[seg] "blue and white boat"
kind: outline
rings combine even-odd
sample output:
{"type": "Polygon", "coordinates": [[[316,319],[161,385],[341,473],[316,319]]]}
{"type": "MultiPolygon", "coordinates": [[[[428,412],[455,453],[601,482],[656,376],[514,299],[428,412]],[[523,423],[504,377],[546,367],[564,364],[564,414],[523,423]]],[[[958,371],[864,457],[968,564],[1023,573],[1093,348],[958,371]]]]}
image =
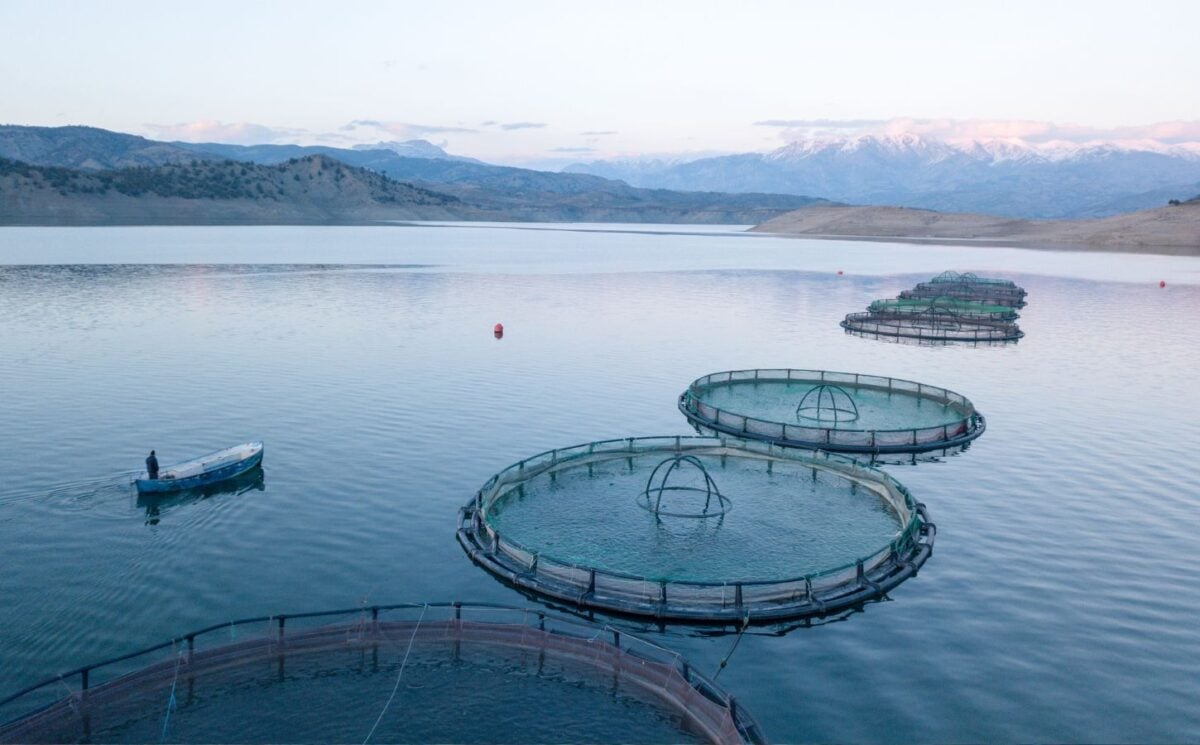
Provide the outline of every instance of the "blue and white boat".
{"type": "Polygon", "coordinates": [[[141,478],[134,480],[139,494],[173,492],[203,487],[236,477],[259,465],[263,457],[263,442],[250,442],[223,449],[191,460],[160,469],[157,479],[141,478]]]}

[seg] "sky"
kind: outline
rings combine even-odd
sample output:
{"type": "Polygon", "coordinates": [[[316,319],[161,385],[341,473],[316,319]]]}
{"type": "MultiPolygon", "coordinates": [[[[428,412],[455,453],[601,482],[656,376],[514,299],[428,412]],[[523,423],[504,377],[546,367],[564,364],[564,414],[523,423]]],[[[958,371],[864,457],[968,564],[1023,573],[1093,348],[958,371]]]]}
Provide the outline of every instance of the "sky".
{"type": "Polygon", "coordinates": [[[1200,142],[1200,1],[1143,2],[894,1],[590,2],[223,2],[0,0],[0,123],[50,126],[84,124],[157,138],[241,143],[284,142],[338,145],[422,138],[460,154],[500,163],[551,165],[600,158],[770,150],[800,136],[891,129],[910,124],[934,136],[984,132],[1040,137],[1168,136],[1200,142]]]}

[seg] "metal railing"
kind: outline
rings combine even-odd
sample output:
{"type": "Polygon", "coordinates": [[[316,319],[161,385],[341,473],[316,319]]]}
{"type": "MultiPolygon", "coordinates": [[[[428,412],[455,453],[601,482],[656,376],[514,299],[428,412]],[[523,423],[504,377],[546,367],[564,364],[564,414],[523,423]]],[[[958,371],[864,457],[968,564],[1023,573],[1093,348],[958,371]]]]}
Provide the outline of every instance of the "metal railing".
{"type": "Polygon", "coordinates": [[[923,508],[900,483],[886,473],[844,456],[823,452],[805,456],[777,445],[738,440],[733,443],[722,438],[677,436],[630,438],[591,443],[543,452],[512,465],[490,478],[460,513],[459,538],[472,557],[488,568],[535,591],[552,588],[552,596],[588,601],[594,606],[640,615],[741,618],[744,613],[775,615],[786,605],[798,610],[797,615],[824,611],[829,604],[823,596],[841,596],[852,590],[875,589],[869,574],[888,565],[905,564],[922,551],[922,539],[932,543],[932,527],[923,508]],[[896,515],[902,529],[880,550],[841,565],[783,579],[704,581],[640,575],[584,565],[529,548],[500,534],[488,519],[492,507],[536,476],[587,463],[634,457],[655,452],[692,453],[782,461],[819,471],[831,472],[879,495],[896,515]]]}
{"type": "Polygon", "coordinates": [[[988,322],[983,320],[961,319],[947,320],[943,322],[929,316],[915,316],[907,317],[866,312],[847,314],[840,325],[850,331],[886,336],[893,336],[942,341],[1008,341],[1022,338],[1024,333],[1015,322],[1007,321],[988,322]]]}
{"type": "Polygon", "coordinates": [[[746,439],[761,440],[798,447],[868,453],[877,452],[897,452],[953,446],[959,442],[971,439],[981,431],[982,420],[969,400],[962,395],[946,389],[913,381],[871,375],[826,371],[783,369],[757,369],[715,373],[696,379],[680,397],[680,409],[693,422],[726,434],[746,439]],[[769,382],[831,384],[916,396],[960,411],[963,417],[955,421],[927,427],[898,429],[862,429],[810,426],[767,420],[728,411],[702,401],[705,389],[719,385],[746,382],[769,382]]]}
{"type": "MultiPolygon", "coordinates": [[[[628,655],[640,662],[659,665],[676,675],[702,699],[727,712],[743,742],[765,743],[761,729],[755,720],[709,677],[698,671],[677,653],[643,638],[612,627],[548,613],[544,610],[483,603],[438,603],[405,603],[246,618],[224,622],[186,633],[159,644],[76,668],[26,687],[0,700],[0,710],[27,699],[33,693],[77,679],[80,688],[70,694],[71,711],[86,703],[90,691],[98,691],[110,683],[125,682],[141,673],[151,677],[154,664],[132,672],[116,673],[108,680],[97,682],[95,674],[115,669],[121,663],[149,656],[167,649],[179,652],[181,665],[190,666],[192,658],[245,644],[217,644],[202,651],[197,643],[218,632],[223,636],[234,629],[265,624],[266,630],[256,640],[268,642],[279,656],[287,653],[289,637],[288,622],[356,616],[357,623],[290,631],[290,636],[297,641],[315,634],[378,628],[384,614],[401,612],[426,614],[430,610],[440,611],[447,617],[442,623],[457,624],[461,630],[464,623],[496,627],[519,624],[546,636],[546,641],[563,638],[609,647],[615,655],[628,655]],[[512,620],[507,622],[481,619],[495,619],[498,613],[512,620]]],[[[0,726],[0,741],[23,722],[59,704],[61,700],[24,713],[0,726]]],[[[254,650],[248,649],[242,653],[250,657],[254,650]]],[[[641,664],[622,669],[636,670],[641,664]]],[[[436,621],[431,619],[423,622],[428,626],[436,621]]],[[[536,639],[527,643],[536,647],[536,639]]]]}
{"type": "Polygon", "coordinates": [[[898,298],[903,299],[931,299],[942,297],[993,303],[1018,308],[1025,306],[1026,290],[1019,288],[1009,288],[987,285],[957,283],[920,283],[912,289],[900,292],[898,298]]]}

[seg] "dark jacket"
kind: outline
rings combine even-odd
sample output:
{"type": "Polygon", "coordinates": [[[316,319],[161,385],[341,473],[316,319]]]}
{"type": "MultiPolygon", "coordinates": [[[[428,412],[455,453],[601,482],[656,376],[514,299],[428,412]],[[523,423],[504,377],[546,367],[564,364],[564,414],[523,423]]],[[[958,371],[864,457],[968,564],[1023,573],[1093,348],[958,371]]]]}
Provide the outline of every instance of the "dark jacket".
{"type": "Polygon", "coordinates": [[[148,475],[150,479],[156,479],[158,475],[159,467],[156,455],[152,454],[147,457],[145,461],[148,475]]]}

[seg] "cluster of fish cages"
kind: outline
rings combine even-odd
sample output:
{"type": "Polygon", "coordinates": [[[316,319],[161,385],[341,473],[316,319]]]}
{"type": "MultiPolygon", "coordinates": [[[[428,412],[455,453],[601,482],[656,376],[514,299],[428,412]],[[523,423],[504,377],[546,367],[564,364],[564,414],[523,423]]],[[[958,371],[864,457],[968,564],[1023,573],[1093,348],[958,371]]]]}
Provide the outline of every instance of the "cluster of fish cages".
{"type": "Polygon", "coordinates": [[[1026,291],[1009,280],[981,277],[971,273],[960,273],[948,271],[901,293],[898,298],[877,300],[871,303],[865,312],[848,313],[840,324],[847,333],[877,339],[904,340],[933,344],[954,343],[999,344],[1016,342],[1025,335],[1015,320],[1019,317],[1017,310],[1025,305],[1026,291]]]}
{"type": "Polygon", "coordinates": [[[910,290],[900,293],[900,299],[923,299],[948,298],[998,304],[1013,308],[1025,307],[1026,290],[1010,280],[982,277],[970,272],[962,273],[947,270],[927,282],[920,283],[910,290]]]}

